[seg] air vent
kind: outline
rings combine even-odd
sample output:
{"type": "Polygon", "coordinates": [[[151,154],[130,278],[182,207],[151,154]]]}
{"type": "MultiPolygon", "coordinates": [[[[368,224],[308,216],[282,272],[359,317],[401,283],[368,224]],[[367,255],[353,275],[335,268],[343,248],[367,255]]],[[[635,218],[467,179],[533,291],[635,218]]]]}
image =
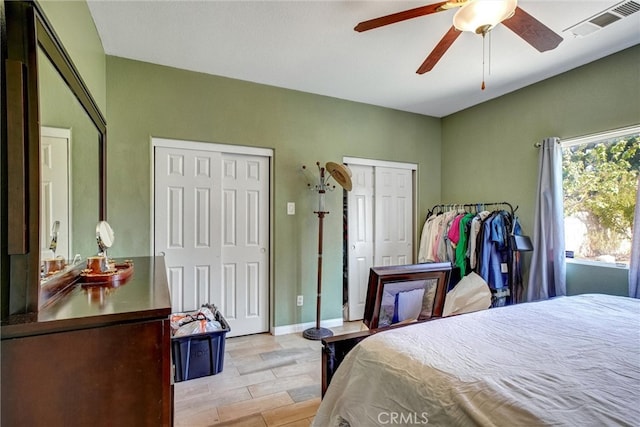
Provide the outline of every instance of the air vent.
{"type": "Polygon", "coordinates": [[[593,33],[609,25],[634,13],[640,11],[640,3],[631,0],[629,1],[624,1],[598,13],[564,30],[565,32],[570,31],[575,37],[583,37],[593,33]]]}
{"type": "Polygon", "coordinates": [[[628,1],[614,8],[613,9],[614,12],[624,17],[631,15],[633,13],[640,11],[640,4],[637,3],[633,1],[628,1]]]}

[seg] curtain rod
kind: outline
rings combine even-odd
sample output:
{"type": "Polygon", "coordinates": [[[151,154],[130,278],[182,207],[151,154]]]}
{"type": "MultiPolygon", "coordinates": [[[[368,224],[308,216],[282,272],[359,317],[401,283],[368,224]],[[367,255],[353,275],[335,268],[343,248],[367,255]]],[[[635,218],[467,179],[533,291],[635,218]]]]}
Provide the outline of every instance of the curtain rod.
{"type": "MultiPolygon", "coordinates": [[[[561,143],[566,146],[578,145],[616,137],[623,136],[640,132],[640,124],[635,124],[633,125],[589,134],[563,138],[558,138],[558,143],[561,143]]],[[[542,146],[542,142],[535,142],[533,147],[539,148],[542,146]]]]}
{"type": "MultiPolygon", "coordinates": [[[[536,142],[532,145],[536,148],[538,148],[542,147],[543,143],[541,142],[536,142]]],[[[557,144],[562,144],[562,140],[560,138],[556,137],[557,140],[556,141],[557,144]]]]}

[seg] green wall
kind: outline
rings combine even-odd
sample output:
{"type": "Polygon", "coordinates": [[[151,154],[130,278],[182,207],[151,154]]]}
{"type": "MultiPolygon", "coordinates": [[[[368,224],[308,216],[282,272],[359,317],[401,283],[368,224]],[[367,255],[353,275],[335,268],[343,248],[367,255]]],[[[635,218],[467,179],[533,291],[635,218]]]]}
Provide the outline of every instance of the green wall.
{"type": "MultiPolygon", "coordinates": [[[[107,61],[107,96],[109,138],[108,157],[108,219],[116,233],[116,242],[111,253],[115,256],[147,255],[151,253],[151,137],[159,137],[270,148],[274,149],[273,242],[273,294],[275,327],[315,320],[315,305],[317,258],[317,218],[313,213],[318,199],[308,190],[299,170],[302,164],[312,166],[315,162],[340,161],[347,156],[417,163],[419,176],[418,211],[423,212],[440,199],[440,123],[439,119],[326,97],[108,56],[107,61]],[[286,215],[286,202],[296,202],[296,216],[286,215]],[[301,309],[295,306],[297,294],[305,295],[305,304],[301,309]]],[[[322,318],[327,319],[342,317],[342,193],[337,191],[327,196],[327,206],[331,212],[325,220],[322,318]]],[[[418,237],[421,227],[420,223],[415,231],[418,237]]]]}
{"type": "Polygon", "coordinates": [[[106,58],[102,44],[86,1],[42,1],[38,2],[70,56],[102,113],[106,115],[106,58]]]}
{"type": "MultiPolygon", "coordinates": [[[[538,149],[532,145],[549,136],[568,138],[638,124],[640,120],[640,45],[618,53],[493,100],[446,117],[442,119],[442,197],[445,202],[501,201],[505,200],[519,206],[518,213],[526,233],[532,233],[538,169],[538,149]]],[[[627,280],[620,274],[612,275],[613,284],[600,282],[600,277],[585,275],[580,265],[574,265],[568,272],[568,279],[572,284],[572,293],[580,293],[580,286],[571,275],[575,274],[585,279],[584,289],[606,291],[612,286],[617,289],[625,284],[617,282],[627,280]]]]}

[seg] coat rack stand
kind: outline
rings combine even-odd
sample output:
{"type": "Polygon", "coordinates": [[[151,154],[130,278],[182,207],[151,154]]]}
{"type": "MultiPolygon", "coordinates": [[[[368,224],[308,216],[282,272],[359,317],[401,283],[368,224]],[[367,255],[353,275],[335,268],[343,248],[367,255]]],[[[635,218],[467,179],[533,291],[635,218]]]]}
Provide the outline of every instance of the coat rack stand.
{"type": "MultiPolygon", "coordinates": [[[[316,326],[303,331],[303,337],[307,339],[318,340],[328,337],[333,336],[333,332],[329,329],[320,327],[321,311],[322,277],[323,243],[323,222],[325,215],[329,214],[329,211],[325,210],[325,197],[326,191],[335,189],[335,186],[329,185],[328,180],[332,177],[347,191],[351,191],[351,173],[348,168],[342,165],[330,162],[325,167],[321,167],[319,162],[316,162],[319,172],[319,177],[315,185],[307,183],[311,190],[319,192],[318,210],[313,212],[318,216],[319,227],[318,228],[318,250],[317,273],[316,326]]],[[[304,165],[302,169],[309,181],[309,172],[304,165]]]]}
{"type": "Polygon", "coordinates": [[[322,263],[323,241],[323,220],[325,215],[330,212],[319,211],[313,213],[317,213],[319,222],[318,237],[318,251],[317,274],[317,290],[316,313],[316,323],[315,328],[308,328],[303,333],[303,337],[312,340],[319,340],[333,335],[333,332],[329,329],[320,327],[321,311],[322,274],[322,263]]]}

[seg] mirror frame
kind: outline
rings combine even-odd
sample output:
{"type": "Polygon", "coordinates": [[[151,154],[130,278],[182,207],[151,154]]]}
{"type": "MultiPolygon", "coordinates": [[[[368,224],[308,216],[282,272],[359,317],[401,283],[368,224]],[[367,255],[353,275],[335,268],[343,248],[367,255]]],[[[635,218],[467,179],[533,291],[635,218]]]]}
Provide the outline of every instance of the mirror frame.
{"type": "MultiPolygon", "coordinates": [[[[430,310],[429,314],[424,316],[422,314],[415,320],[422,321],[433,318],[442,317],[443,308],[451,274],[452,265],[449,261],[442,263],[427,263],[393,266],[387,266],[371,267],[369,277],[364,312],[363,323],[370,329],[382,328],[379,324],[384,289],[388,285],[417,282],[411,290],[424,288],[426,293],[426,281],[437,280],[434,300],[428,301],[430,310]]],[[[391,324],[384,327],[394,326],[391,324]]],[[[421,305],[425,303],[422,299],[421,305]]]]}
{"type": "Polygon", "coordinates": [[[99,160],[99,204],[98,221],[106,220],[106,150],[107,134],[106,121],[68,53],[38,3],[32,0],[3,2],[0,6],[0,21],[2,25],[2,39],[7,41],[2,45],[2,69],[3,98],[2,137],[7,148],[2,153],[2,177],[4,182],[1,202],[7,215],[2,217],[2,258],[0,266],[2,284],[1,295],[1,317],[3,321],[11,316],[36,313],[41,305],[39,301],[40,285],[40,137],[37,54],[38,45],[49,59],[88,115],[99,134],[98,148],[99,160]]]}

